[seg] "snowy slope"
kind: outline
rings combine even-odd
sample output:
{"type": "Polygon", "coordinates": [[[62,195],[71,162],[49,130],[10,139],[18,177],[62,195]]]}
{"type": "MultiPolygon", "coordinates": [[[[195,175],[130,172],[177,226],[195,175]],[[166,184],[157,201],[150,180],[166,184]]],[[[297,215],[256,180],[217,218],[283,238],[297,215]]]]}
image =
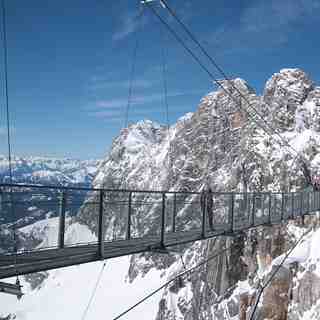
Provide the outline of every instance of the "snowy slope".
{"type": "MultiPolygon", "coordinates": [[[[43,273],[45,280],[32,291],[31,287],[32,279],[28,281],[21,277],[23,287],[24,297],[19,301],[14,297],[3,294],[0,297],[0,318],[12,313],[16,315],[16,320],[42,320],[61,319],[76,320],[81,319],[102,268],[103,262],[97,262],[84,265],[61,269],[43,273]]],[[[159,271],[154,270],[150,272],[143,278],[138,278],[133,284],[126,281],[130,257],[107,260],[97,291],[96,296],[88,312],[86,319],[98,319],[102,316],[106,319],[111,319],[149,292],[158,286],[164,279],[159,271]]],[[[50,218],[20,229],[24,233],[32,234],[44,240],[38,247],[56,245],[56,238],[57,218],[50,218]]],[[[157,304],[161,296],[161,291],[149,301],[129,314],[127,319],[151,319],[155,317],[157,309],[157,304]]],[[[66,243],[76,243],[81,234],[81,240],[93,241],[95,237],[86,226],[75,223],[67,227],[66,234],[66,243]]],[[[14,282],[16,279],[8,279],[8,282],[14,282]]]]}
{"type": "MultiPolygon", "coordinates": [[[[2,294],[0,297],[0,316],[4,317],[11,313],[16,315],[16,320],[53,320],[60,319],[77,320],[81,319],[94,288],[103,263],[99,262],[57,270],[50,272],[48,277],[42,284],[40,288],[30,291],[29,284],[23,281],[23,289],[26,294],[19,302],[13,297],[2,294]]],[[[130,283],[125,280],[127,275],[129,260],[128,256],[107,261],[104,271],[95,296],[88,312],[86,319],[111,319],[123,311],[128,307],[135,303],[147,293],[158,287],[164,279],[161,279],[159,270],[150,272],[143,278],[136,279],[135,283],[130,283]]],[[[158,294],[122,319],[154,319],[157,311],[157,305],[161,297],[161,291],[158,294]]]]}

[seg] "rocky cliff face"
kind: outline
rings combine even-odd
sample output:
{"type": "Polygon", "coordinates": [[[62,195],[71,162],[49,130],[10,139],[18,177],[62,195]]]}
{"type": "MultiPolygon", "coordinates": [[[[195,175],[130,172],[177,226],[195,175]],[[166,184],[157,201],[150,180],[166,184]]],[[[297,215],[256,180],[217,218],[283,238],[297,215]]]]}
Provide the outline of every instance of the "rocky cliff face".
{"type": "MultiPolygon", "coordinates": [[[[227,82],[221,82],[233,98],[221,90],[216,90],[203,97],[196,111],[185,116],[169,129],[147,120],[136,123],[121,131],[119,136],[115,139],[108,157],[101,164],[93,183],[94,187],[155,190],[199,191],[210,186],[213,191],[284,191],[305,188],[310,182],[310,177],[319,174],[320,122],[320,90],[301,69],[285,69],[269,78],[262,96],[258,96],[243,79],[233,79],[232,83],[242,94],[227,82]],[[298,157],[287,143],[300,153],[298,157]],[[255,108],[261,116],[254,113],[255,108]]],[[[260,285],[274,259],[286,251],[302,228],[283,225],[273,227],[264,227],[231,237],[223,237],[179,247],[180,254],[172,253],[165,255],[150,253],[131,256],[128,278],[131,282],[155,269],[160,269],[168,279],[193,266],[227,246],[232,249],[200,266],[198,271],[166,287],[159,302],[157,320],[235,319],[246,320],[260,285]]],[[[290,319],[299,320],[309,312],[315,319],[320,309],[316,302],[320,296],[319,261],[312,259],[306,263],[283,268],[265,292],[255,319],[290,319]]],[[[124,220],[128,212],[112,203],[127,199],[121,199],[115,195],[108,195],[109,199],[106,220],[106,239],[120,239],[125,235],[124,220]]],[[[136,215],[133,219],[133,234],[142,235],[155,233],[158,229],[160,206],[154,205],[147,216],[136,215]]],[[[183,230],[192,226],[195,211],[191,204],[178,208],[177,228],[183,230]]],[[[78,222],[88,225],[93,232],[97,231],[97,212],[84,204],[77,215],[78,222]]],[[[154,199],[147,194],[134,195],[142,204],[154,199]]],[[[90,203],[98,196],[93,194],[86,199],[85,203],[90,203]]]]}
{"type": "MultiPolygon", "coordinates": [[[[215,191],[284,191],[305,188],[313,175],[319,174],[320,151],[320,91],[303,71],[298,69],[285,69],[274,75],[267,81],[263,96],[258,97],[245,81],[239,78],[231,81],[241,91],[242,96],[227,82],[223,82],[224,87],[232,95],[233,99],[222,90],[211,92],[203,98],[197,110],[181,119],[168,129],[148,121],[142,121],[122,131],[119,137],[115,139],[109,157],[104,161],[96,178],[93,183],[96,187],[164,190],[197,191],[209,186],[215,191]],[[287,144],[299,152],[298,157],[287,144]],[[259,112],[262,117],[254,113],[253,108],[259,112]]],[[[222,319],[238,315],[243,320],[251,298],[246,294],[232,295],[232,288],[236,289],[238,283],[247,279],[259,279],[259,274],[269,266],[272,260],[287,249],[291,241],[285,225],[250,231],[236,238],[219,238],[182,248],[183,258],[187,267],[220,250],[227,242],[234,247],[243,247],[242,254],[229,252],[208,263],[185,283],[179,287],[167,288],[159,305],[158,319],[222,319]],[[171,296],[175,296],[174,303],[171,296]]],[[[180,262],[175,255],[160,256],[155,254],[144,254],[132,256],[129,272],[131,282],[139,274],[143,274],[154,268],[175,270],[169,277],[183,270],[180,262]]],[[[271,319],[285,319],[289,301],[288,296],[279,310],[272,307],[281,291],[286,292],[291,284],[291,274],[284,271],[266,293],[265,300],[271,310],[262,309],[260,313],[271,319]]],[[[94,228],[91,214],[84,209],[80,213],[80,219],[94,228]]],[[[112,215],[107,220],[108,235],[114,233],[115,221],[112,215]]],[[[312,296],[301,310],[305,310],[311,307],[319,292],[312,292],[312,296]]],[[[152,230],[151,220],[146,219],[140,226],[143,230],[152,230]]],[[[300,286],[295,301],[302,301],[306,291],[300,286]]],[[[185,207],[177,214],[187,216],[193,213],[185,207]]],[[[314,276],[306,275],[309,279],[314,276]]]]}

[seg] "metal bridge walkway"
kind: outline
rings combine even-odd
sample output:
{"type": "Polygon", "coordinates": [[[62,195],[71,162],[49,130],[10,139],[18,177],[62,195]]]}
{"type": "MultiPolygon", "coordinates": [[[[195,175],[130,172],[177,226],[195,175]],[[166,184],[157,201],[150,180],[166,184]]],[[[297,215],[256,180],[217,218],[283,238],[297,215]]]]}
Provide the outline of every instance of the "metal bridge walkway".
{"type": "MultiPolygon", "coordinates": [[[[148,251],[162,251],[167,247],[179,245],[223,235],[229,236],[248,229],[263,225],[273,225],[320,211],[320,193],[311,191],[284,193],[210,193],[213,228],[209,227],[208,214],[200,193],[194,192],[168,192],[125,190],[92,189],[0,184],[0,218],[10,217],[10,213],[15,212],[16,221],[0,225],[0,279],[8,277],[58,268],[148,251]],[[19,225],[20,217],[26,216],[31,212],[45,215],[58,216],[52,242],[47,247],[31,238],[22,245],[18,242],[17,253],[14,249],[12,233],[7,231],[15,225],[19,225]],[[90,222],[90,228],[94,231],[95,239],[89,242],[81,233],[77,234],[76,241],[68,236],[68,226],[72,220],[80,222],[85,218],[90,222]]],[[[24,236],[23,228],[18,230],[18,236],[24,236]]]]}

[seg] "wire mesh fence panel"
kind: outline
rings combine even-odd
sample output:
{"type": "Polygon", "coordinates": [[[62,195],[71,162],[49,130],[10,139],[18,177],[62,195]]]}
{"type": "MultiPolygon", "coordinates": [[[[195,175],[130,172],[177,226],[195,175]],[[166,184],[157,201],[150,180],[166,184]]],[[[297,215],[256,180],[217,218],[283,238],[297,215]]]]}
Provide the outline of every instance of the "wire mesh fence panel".
{"type": "Polygon", "coordinates": [[[263,219],[263,199],[262,195],[258,194],[254,194],[254,224],[256,225],[262,223],[263,219]]]}
{"type": "MultiPolygon", "coordinates": [[[[30,211],[36,212],[41,215],[45,213],[48,217],[22,227],[17,228],[17,245],[18,251],[28,251],[47,248],[56,248],[58,244],[58,240],[59,218],[57,217],[59,210],[59,202],[55,201],[49,201],[36,204],[36,209],[33,204],[33,206],[29,207],[30,211]]],[[[21,210],[25,210],[25,204],[20,202],[13,202],[14,210],[20,211],[21,210]]]]}
{"type": "Polygon", "coordinates": [[[57,211],[52,209],[59,201],[59,191],[54,189],[23,188],[14,187],[12,188],[6,188],[1,191],[1,199],[2,215],[1,219],[4,223],[8,222],[11,223],[15,222],[18,228],[44,218],[52,217],[57,215],[57,211]]]}
{"type": "MultiPolygon", "coordinates": [[[[230,226],[232,222],[229,220],[231,219],[230,215],[230,211],[232,208],[232,194],[230,193],[223,193],[219,194],[213,194],[213,198],[212,211],[213,212],[212,217],[213,222],[212,225],[214,230],[226,229],[229,224],[230,226]]],[[[211,228],[210,224],[210,220],[208,223],[209,228],[211,228]]],[[[211,217],[208,217],[208,221],[209,219],[211,217]]]]}
{"type": "Polygon", "coordinates": [[[313,213],[314,212],[316,207],[315,202],[315,194],[313,192],[309,192],[309,209],[310,213],[313,213]]]}
{"type": "Polygon", "coordinates": [[[262,194],[262,200],[263,204],[262,213],[262,219],[263,223],[267,223],[271,222],[271,216],[270,218],[271,210],[271,197],[270,193],[264,193],[266,194],[262,194]]]}
{"type": "Polygon", "coordinates": [[[271,223],[278,222],[280,222],[282,218],[282,194],[280,193],[272,193],[271,196],[271,209],[270,215],[271,223]]]}
{"type": "MultiPolygon", "coordinates": [[[[55,248],[57,245],[57,239],[54,235],[56,228],[59,209],[59,191],[53,188],[40,189],[36,187],[12,187],[2,191],[1,211],[1,215],[5,216],[3,220],[10,221],[6,225],[6,230],[5,235],[11,233],[12,244],[8,247],[9,251],[15,250],[19,251],[27,251],[38,250],[43,247],[50,248],[55,248]]],[[[2,236],[0,242],[5,242],[6,236],[2,236]]],[[[2,249],[7,247],[0,245],[2,249]]]]}
{"type": "Polygon", "coordinates": [[[283,218],[287,220],[288,219],[291,217],[292,217],[292,198],[290,193],[284,193],[283,196],[283,218]]]}
{"type": "MultiPolygon", "coordinates": [[[[79,210],[78,204],[70,203],[66,202],[65,211],[64,241],[63,246],[69,246],[82,245],[96,243],[98,238],[97,238],[99,226],[99,214],[98,216],[99,208],[99,203],[91,199],[84,202],[79,210]],[[77,218],[72,217],[72,214],[77,212],[81,210],[82,214],[87,213],[89,214],[86,219],[82,218],[82,220],[77,218]]],[[[59,228],[58,230],[57,236],[59,239],[59,228]]],[[[63,232],[63,230],[60,231],[63,232]]]]}
{"type": "Polygon", "coordinates": [[[304,214],[308,214],[309,212],[309,196],[308,192],[302,192],[302,213],[304,214]]]}
{"type": "Polygon", "coordinates": [[[171,233],[176,231],[176,223],[177,209],[176,202],[177,198],[177,194],[175,193],[167,193],[166,195],[165,208],[165,232],[167,233],[171,233]]]}
{"type": "Polygon", "coordinates": [[[320,192],[315,192],[315,199],[316,207],[316,211],[319,211],[320,209],[320,192]]]}
{"type": "Polygon", "coordinates": [[[128,228],[128,224],[131,223],[131,206],[129,206],[129,200],[130,192],[106,192],[105,198],[103,201],[103,220],[104,227],[103,229],[104,235],[103,239],[106,241],[110,241],[125,240],[127,237],[127,233],[130,232],[130,225],[128,228]]]}
{"type": "Polygon", "coordinates": [[[233,207],[234,215],[234,228],[237,229],[245,228],[249,226],[250,224],[250,217],[249,213],[250,213],[249,207],[250,205],[250,201],[249,194],[245,193],[242,193],[238,194],[234,194],[234,203],[233,207]]]}
{"type": "Polygon", "coordinates": [[[294,193],[292,193],[292,217],[295,218],[300,216],[301,210],[301,202],[300,193],[296,192],[294,193]]]}
{"type": "Polygon", "coordinates": [[[163,201],[163,197],[161,193],[154,193],[132,192],[131,209],[131,238],[154,237],[160,237],[161,231],[162,208],[165,203],[163,201]]]}
{"type": "Polygon", "coordinates": [[[14,236],[13,231],[14,223],[16,223],[16,220],[12,219],[11,214],[12,214],[11,205],[11,197],[9,197],[9,193],[6,188],[1,188],[0,191],[0,254],[5,253],[14,252],[15,248],[14,236]]]}
{"type": "Polygon", "coordinates": [[[90,202],[95,203],[99,202],[98,201],[98,192],[96,191],[89,192],[84,190],[65,190],[67,191],[62,191],[61,190],[59,198],[61,203],[63,195],[65,196],[66,205],[66,209],[68,212],[67,216],[76,216],[80,213],[80,209],[83,205],[85,203],[89,204],[90,202]]]}
{"type": "Polygon", "coordinates": [[[189,219],[188,226],[188,230],[196,231],[201,229],[202,225],[202,220],[201,199],[201,195],[199,194],[192,194],[188,196],[186,200],[188,217],[189,219]]]}
{"type": "Polygon", "coordinates": [[[202,213],[201,194],[183,193],[177,193],[176,196],[176,232],[193,231],[200,230],[202,223],[202,213]]]}

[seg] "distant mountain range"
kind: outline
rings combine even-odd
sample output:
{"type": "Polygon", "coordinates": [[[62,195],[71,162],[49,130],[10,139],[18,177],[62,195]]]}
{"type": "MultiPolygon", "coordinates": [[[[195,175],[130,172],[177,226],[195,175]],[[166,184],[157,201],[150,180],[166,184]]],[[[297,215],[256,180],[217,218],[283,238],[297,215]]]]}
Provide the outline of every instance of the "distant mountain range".
{"type": "MultiPolygon", "coordinates": [[[[65,185],[90,186],[96,172],[99,164],[99,160],[80,160],[64,158],[60,159],[41,157],[29,157],[25,158],[19,157],[15,157],[12,162],[13,172],[13,181],[17,183],[61,185],[65,185]]],[[[9,182],[9,166],[8,159],[5,157],[0,155],[0,182],[9,182]]]]}
{"type": "MultiPolygon", "coordinates": [[[[13,182],[15,183],[63,186],[90,187],[99,165],[99,160],[88,160],[60,159],[40,157],[28,157],[30,158],[15,157],[12,162],[13,176],[13,182]]],[[[33,203],[38,200],[42,200],[40,195],[35,194],[35,190],[26,189],[24,193],[16,193],[14,201],[17,205],[14,205],[15,219],[17,219],[17,226],[21,227],[42,219],[48,216],[55,216],[59,210],[53,210],[51,205],[48,206],[36,204],[31,204],[29,200],[32,198],[33,203]]],[[[9,165],[8,160],[5,156],[0,156],[0,182],[7,183],[10,181],[9,176],[9,165]]],[[[8,205],[0,205],[0,223],[4,224],[12,222],[14,219],[8,205]]],[[[47,190],[47,197],[57,201],[57,207],[59,203],[58,194],[52,190],[47,190]]],[[[79,193],[77,200],[80,206],[83,200],[84,194],[79,193]]],[[[5,190],[1,190],[0,197],[3,201],[6,197],[5,190]]],[[[74,213],[78,209],[74,208],[74,213]]]]}

